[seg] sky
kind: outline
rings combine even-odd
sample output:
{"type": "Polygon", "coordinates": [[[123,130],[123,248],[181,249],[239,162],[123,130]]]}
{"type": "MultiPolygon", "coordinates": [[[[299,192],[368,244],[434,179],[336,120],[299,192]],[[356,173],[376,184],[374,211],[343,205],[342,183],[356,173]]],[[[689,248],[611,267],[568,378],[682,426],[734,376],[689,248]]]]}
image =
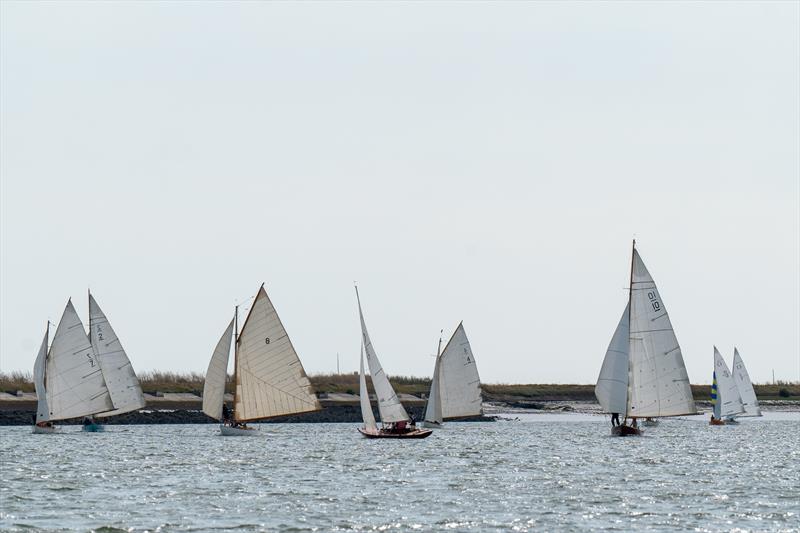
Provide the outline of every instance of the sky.
{"type": "Polygon", "coordinates": [[[1,2],[0,8],[0,371],[31,370],[47,321],[57,322],[69,297],[86,321],[88,288],[105,311],[137,371],[203,372],[238,302],[244,310],[263,282],[308,373],[334,372],[338,353],[342,371],[358,370],[360,331],[353,282],[357,282],[370,335],[387,374],[431,375],[440,329],[447,338],[462,319],[484,383],[594,383],[626,299],[633,237],[670,314],[692,383],[710,383],[715,344],[730,362],[736,345],[754,381],[800,380],[800,2],[389,2],[1,2]]]}

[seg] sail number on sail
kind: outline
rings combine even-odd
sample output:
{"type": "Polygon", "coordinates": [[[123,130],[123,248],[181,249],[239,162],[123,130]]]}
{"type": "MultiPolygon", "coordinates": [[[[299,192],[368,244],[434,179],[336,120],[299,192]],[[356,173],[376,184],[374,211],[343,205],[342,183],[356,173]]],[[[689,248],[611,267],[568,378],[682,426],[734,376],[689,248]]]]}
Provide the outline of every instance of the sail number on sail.
{"type": "Polygon", "coordinates": [[[654,291],[649,291],[648,293],[648,297],[655,312],[656,311],[660,311],[661,309],[661,305],[658,299],[658,294],[654,291]]]}

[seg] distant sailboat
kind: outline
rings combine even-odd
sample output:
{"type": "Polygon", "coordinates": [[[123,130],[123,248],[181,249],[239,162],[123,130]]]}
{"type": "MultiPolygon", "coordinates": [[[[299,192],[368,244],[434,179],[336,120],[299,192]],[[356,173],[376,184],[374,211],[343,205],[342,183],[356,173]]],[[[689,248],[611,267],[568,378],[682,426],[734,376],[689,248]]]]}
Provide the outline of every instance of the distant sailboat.
{"type": "Polygon", "coordinates": [[[262,284],[257,294],[242,328],[238,334],[238,309],[216,346],[207,370],[203,394],[203,410],[208,416],[221,421],[221,434],[225,436],[250,436],[259,434],[256,429],[248,426],[247,422],[280,416],[321,410],[321,406],[284,327],[262,284]],[[231,342],[234,341],[234,377],[235,381],[234,410],[227,421],[224,415],[224,393],[231,342]]]}
{"type": "Polygon", "coordinates": [[[382,428],[377,427],[367,393],[363,361],[362,357],[360,368],[360,401],[364,427],[358,429],[366,438],[389,438],[398,439],[403,438],[418,439],[427,437],[433,432],[428,429],[418,429],[408,424],[411,420],[392,387],[382,367],[368,334],[362,311],[357,286],[356,290],[362,334],[362,353],[366,353],[367,362],[369,367],[372,383],[376,393],[382,428]]]}
{"type": "Polygon", "coordinates": [[[752,384],[747,371],[737,349],[734,347],[733,370],[733,376],[743,404],[744,413],[739,416],[746,417],[755,417],[762,416],[757,398],[752,384]]]}
{"type": "Polygon", "coordinates": [[[711,398],[713,410],[710,422],[711,425],[722,425],[733,422],[735,416],[744,412],[744,409],[736,382],[728,367],[719,351],[714,346],[714,367],[711,398]]]}
{"type": "Polygon", "coordinates": [[[428,427],[441,427],[444,420],[482,415],[482,397],[478,372],[474,357],[462,321],[456,329],[442,352],[437,355],[423,426],[428,427]]]}
{"type": "Polygon", "coordinates": [[[47,398],[45,386],[45,374],[47,362],[48,350],[48,342],[50,321],[48,321],[46,331],[34,365],[34,373],[33,371],[34,384],[37,397],[37,407],[35,424],[33,430],[34,433],[54,433],[58,430],[49,419],[49,411],[47,405],[47,398]]]}
{"type": "Polygon", "coordinates": [[[45,352],[47,339],[46,335],[34,368],[34,377],[37,384],[37,396],[42,389],[37,410],[37,424],[73,418],[84,417],[84,431],[102,431],[102,426],[94,421],[92,417],[106,417],[136,410],[145,406],[143,393],[127,356],[110,324],[95,300],[90,293],[89,297],[90,329],[88,336],[70,300],[57,327],[49,352],[45,352]]]}
{"type": "Polygon", "coordinates": [[[630,435],[639,434],[637,419],[695,414],[696,410],[680,348],[665,307],[652,278],[635,247],[634,240],[632,251],[629,299],[606,353],[595,389],[595,394],[604,411],[613,414],[624,414],[625,419],[631,418],[632,423],[613,426],[612,435],[630,435]]]}

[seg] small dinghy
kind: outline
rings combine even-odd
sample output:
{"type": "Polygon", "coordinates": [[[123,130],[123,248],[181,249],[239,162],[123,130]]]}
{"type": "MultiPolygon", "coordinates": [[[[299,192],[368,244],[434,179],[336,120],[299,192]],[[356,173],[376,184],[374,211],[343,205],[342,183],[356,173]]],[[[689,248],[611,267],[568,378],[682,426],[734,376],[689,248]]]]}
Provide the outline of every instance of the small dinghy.
{"type": "Polygon", "coordinates": [[[370,430],[363,428],[358,428],[359,432],[366,437],[372,439],[382,438],[395,439],[422,439],[431,435],[433,431],[429,429],[416,429],[399,432],[391,428],[370,430]]]}
{"type": "Polygon", "coordinates": [[[32,433],[37,434],[51,434],[60,433],[60,429],[52,425],[46,425],[50,423],[45,423],[45,425],[35,424],[32,433]]]}
{"type": "Polygon", "coordinates": [[[258,429],[245,425],[236,426],[236,427],[230,425],[222,424],[220,426],[220,431],[221,435],[226,436],[257,436],[263,434],[258,429]]]}
{"type": "Polygon", "coordinates": [[[714,367],[711,394],[711,401],[713,409],[709,425],[721,425],[736,424],[732,417],[745,412],[737,384],[727,366],[722,356],[715,346],[714,349],[714,367]]]}

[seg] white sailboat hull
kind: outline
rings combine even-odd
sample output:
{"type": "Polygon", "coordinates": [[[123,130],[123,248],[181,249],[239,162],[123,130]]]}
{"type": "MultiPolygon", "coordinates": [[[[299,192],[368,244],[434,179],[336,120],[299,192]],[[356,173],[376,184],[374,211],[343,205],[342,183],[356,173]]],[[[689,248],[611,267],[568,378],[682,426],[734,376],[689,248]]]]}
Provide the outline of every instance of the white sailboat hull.
{"type": "Polygon", "coordinates": [[[245,437],[259,436],[263,434],[257,429],[253,427],[243,426],[245,427],[233,427],[224,425],[220,425],[220,432],[222,436],[247,436],[245,437]]]}
{"type": "Polygon", "coordinates": [[[35,434],[53,434],[60,433],[60,428],[53,426],[48,427],[34,426],[32,433],[35,434]]]}

